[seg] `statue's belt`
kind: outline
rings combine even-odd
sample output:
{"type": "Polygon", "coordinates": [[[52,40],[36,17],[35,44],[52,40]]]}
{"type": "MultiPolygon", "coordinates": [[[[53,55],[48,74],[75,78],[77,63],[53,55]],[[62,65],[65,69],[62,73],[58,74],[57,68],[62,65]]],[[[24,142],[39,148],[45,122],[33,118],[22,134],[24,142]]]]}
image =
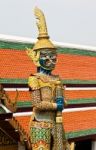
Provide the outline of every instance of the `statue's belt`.
{"type": "Polygon", "coordinates": [[[31,123],[31,127],[42,128],[52,128],[53,126],[53,124],[49,122],[45,122],[41,121],[43,122],[39,121],[41,122],[37,121],[32,121],[31,123]]]}

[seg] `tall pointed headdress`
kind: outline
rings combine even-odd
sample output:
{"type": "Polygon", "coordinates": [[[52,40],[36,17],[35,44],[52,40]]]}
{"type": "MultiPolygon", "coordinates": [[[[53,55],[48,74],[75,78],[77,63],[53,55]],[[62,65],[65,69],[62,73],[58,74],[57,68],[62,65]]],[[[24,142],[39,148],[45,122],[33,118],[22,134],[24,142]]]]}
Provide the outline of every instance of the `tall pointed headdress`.
{"type": "Polygon", "coordinates": [[[53,45],[49,38],[47,28],[45,17],[43,13],[40,9],[36,7],[34,11],[36,18],[37,19],[38,19],[37,23],[38,31],[39,31],[38,40],[35,44],[33,48],[33,50],[41,50],[47,48],[45,49],[49,49],[56,50],[55,46],[53,45]]]}

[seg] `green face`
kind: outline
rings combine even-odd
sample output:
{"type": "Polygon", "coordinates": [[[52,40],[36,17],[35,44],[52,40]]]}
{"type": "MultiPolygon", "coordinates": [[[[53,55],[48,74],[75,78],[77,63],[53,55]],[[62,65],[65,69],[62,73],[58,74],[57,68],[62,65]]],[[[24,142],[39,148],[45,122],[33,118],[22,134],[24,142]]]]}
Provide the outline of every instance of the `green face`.
{"type": "Polygon", "coordinates": [[[57,57],[56,50],[55,50],[43,49],[45,50],[41,50],[40,53],[40,57],[39,62],[41,67],[47,70],[52,70],[56,67],[55,66],[57,59],[57,57]]]}

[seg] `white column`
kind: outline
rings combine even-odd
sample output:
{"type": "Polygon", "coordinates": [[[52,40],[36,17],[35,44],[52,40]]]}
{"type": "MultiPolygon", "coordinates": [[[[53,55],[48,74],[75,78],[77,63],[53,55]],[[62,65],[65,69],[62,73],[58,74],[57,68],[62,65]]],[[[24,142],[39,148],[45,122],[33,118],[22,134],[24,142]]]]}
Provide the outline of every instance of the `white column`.
{"type": "Polygon", "coordinates": [[[25,150],[25,145],[19,142],[18,143],[18,150],[25,150]]]}
{"type": "Polygon", "coordinates": [[[96,150],[96,140],[94,141],[92,141],[92,150],[96,150]]]}

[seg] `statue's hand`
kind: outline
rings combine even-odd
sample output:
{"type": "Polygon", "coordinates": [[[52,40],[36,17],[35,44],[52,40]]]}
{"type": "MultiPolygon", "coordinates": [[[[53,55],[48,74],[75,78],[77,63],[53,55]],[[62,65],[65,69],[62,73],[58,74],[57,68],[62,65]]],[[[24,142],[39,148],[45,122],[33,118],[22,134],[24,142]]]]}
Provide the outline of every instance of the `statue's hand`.
{"type": "Polygon", "coordinates": [[[62,97],[60,97],[56,99],[57,109],[58,111],[62,111],[64,108],[64,98],[62,97]]]}

